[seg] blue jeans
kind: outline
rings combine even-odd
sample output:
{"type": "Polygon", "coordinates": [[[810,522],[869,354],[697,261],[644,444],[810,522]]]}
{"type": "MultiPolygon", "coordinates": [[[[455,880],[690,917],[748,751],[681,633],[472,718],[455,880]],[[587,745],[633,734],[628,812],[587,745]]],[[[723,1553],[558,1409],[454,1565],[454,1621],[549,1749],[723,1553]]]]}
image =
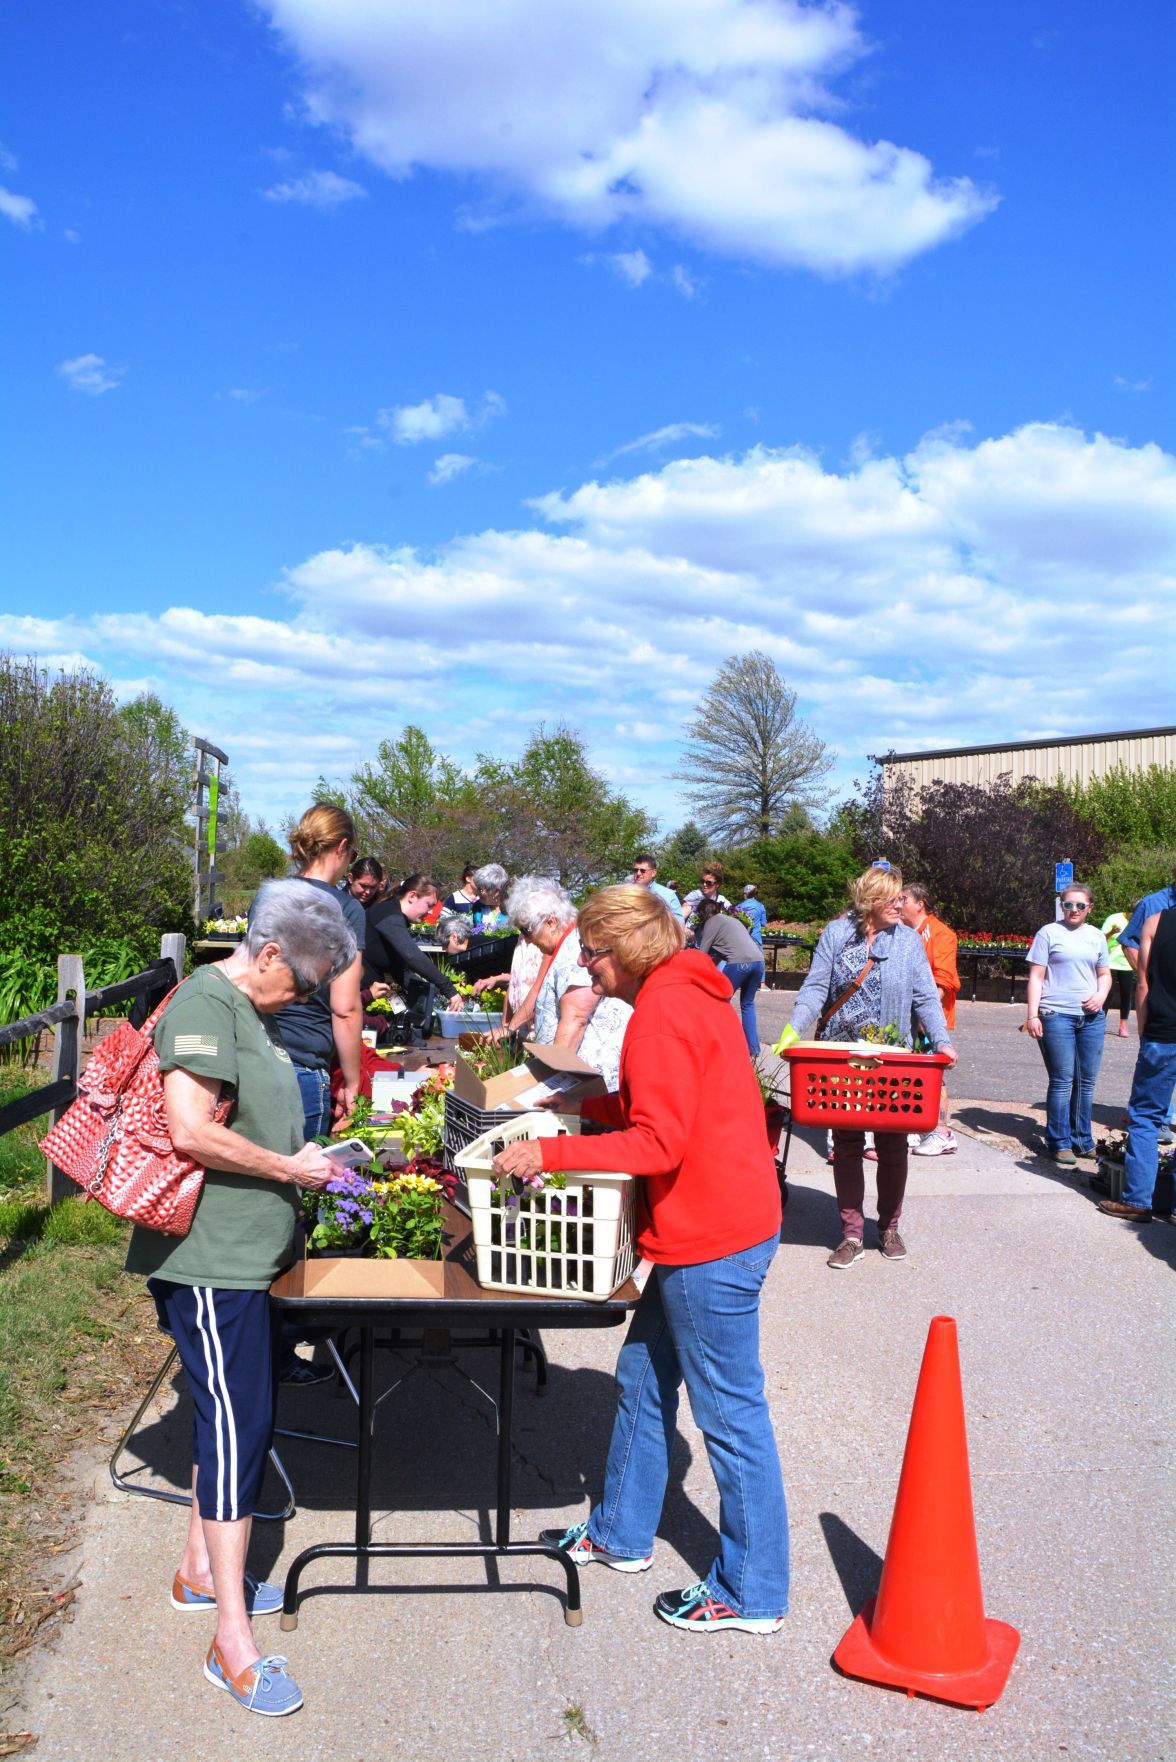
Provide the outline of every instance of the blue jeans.
{"type": "Polygon", "coordinates": [[[1088,1151],[1093,1148],[1092,1113],[1095,1086],[1103,1052],[1105,1033],[1105,1012],[1101,1011],[1072,1015],[1045,1007],[1040,1009],[1043,1032],[1039,1043],[1048,1074],[1046,1144],[1051,1155],[1066,1149],[1088,1151]]]}
{"type": "Polygon", "coordinates": [[[299,1066],[295,1066],[304,1112],[304,1140],[308,1143],[318,1137],[329,1134],[331,1122],[331,1102],[329,1073],[323,1069],[299,1066]]]}
{"type": "Polygon", "coordinates": [[[763,981],[765,970],[764,962],[724,962],[718,963],[719,970],[727,976],[738,996],[743,1028],[750,1053],[753,1057],[758,1055],[760,1048],[755,1003],[755,997],[763,981]]]}
{"type": "Polygon", "coordinates": [[[664,1502],[675,1438],[679,1388],[685,1382],[693,1416],[702,1432],[720,1496],[720,1550],[705,1579],[710,1592],[745,1617],[777,1617],[788,1611],[789,1545],[784,1488],[759,1357],[759,1293],[779,1242],[775,1234],[762,1244],[717,1260],[689,1266],[654,1266],[618,1358],[619,1404],[607,1458],[603,1498],[590,1514],[588,1534],[596,1544],[624,1557],[641,1558],[651,1553],[664,1502]]]}
{"type": "Polygon", "coordinates": [[[1151,1208],[1158,1171],[1158,1143],[1170,1120],[1176,1077],[1176,1043],[1162,1043],[1145,1040],[1140,1041],[1128,1110],[1128,1133],[1125,1166],[1124,1203],[1143,1208],[1151,1208]]]}

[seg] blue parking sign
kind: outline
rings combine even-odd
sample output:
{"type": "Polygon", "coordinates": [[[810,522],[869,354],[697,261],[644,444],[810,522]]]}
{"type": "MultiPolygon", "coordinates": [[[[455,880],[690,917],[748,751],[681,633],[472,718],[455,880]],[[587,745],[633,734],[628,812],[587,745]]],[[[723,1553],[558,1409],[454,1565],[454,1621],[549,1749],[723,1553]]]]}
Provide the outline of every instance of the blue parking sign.
{"type": "Polygon", "coordinates": [[[1073,864],[1071,860],[1067,859],[1055,864],[1055,892],[1060,893],[1073,883],[1074,875],[1073,864]]]}

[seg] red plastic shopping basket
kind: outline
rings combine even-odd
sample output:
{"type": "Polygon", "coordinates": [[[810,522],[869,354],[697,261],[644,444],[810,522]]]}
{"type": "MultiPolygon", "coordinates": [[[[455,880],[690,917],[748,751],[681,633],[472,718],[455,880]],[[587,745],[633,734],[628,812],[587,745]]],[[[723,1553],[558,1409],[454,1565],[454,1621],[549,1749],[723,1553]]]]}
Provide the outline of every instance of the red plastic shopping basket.
{"type": "Polygon", "coordinates": [[[882,1049],[867,1054],[856,1046],[825,1043],[787,1047],[784,1052],[791,1072],[791,1103],[794,1121],[799,1124],[846,1130],[884,1130],[923,1133],[933,1130],[938,1122],[943,1073],[951,1061],[945,1053],[924,1054],[882,1049]]]}

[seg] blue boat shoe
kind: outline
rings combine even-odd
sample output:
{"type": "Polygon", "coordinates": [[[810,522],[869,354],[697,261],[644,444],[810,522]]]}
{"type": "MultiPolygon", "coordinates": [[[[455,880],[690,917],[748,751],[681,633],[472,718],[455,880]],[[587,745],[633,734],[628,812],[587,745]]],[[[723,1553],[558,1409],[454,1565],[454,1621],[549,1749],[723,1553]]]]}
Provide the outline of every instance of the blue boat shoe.
{"type": "MultiPolygon", "coordinates": [[[[244,1577],[246,1610],[250,1618],[278,1613],[282,1609],[283,1595],[281,1587],[260,1580],[247,1572],[244,1577]]],[[[174,1579],[170,1599],[172,1608],[182,1612],[217,1609],[215,1594],[194,1585],[177,1573],[174,1579]]]]}
{"type": "Polygon", "coordinates": [[[276,1717],[293,1713],[303,1705],[303,1697],[297,1685],[288,1674],[288,1661],[284,1656],[271,1655],[260,1658],[235,1677],[230,1673],[214,1639],[204,1666],[204,1676],[211,1684],[227,1691],[249,1712],[276,1717]]]}

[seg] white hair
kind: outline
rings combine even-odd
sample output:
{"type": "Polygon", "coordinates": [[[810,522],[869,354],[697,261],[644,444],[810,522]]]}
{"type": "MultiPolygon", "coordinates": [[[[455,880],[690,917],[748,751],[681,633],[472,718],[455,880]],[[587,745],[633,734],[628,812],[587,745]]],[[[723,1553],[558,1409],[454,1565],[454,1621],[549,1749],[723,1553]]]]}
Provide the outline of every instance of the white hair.
{"type": "Polygon", "coordinates": [[[508,878],[507,872],[501,865],[494,863],[489,863],[475,870],[472,877],[475,887],[479,889],[500,889],[505,886],[508,878]]]}
{"type": "Polygon", "coordinates": [[[533,934],[547,919],[554,918],[562,927],[574,923],[578,911],[570,897],[554,878],[538,876],[522,876],[513,883],[506,904],[506,910],[513,925],[525,934],[533,934]]]}
{"type": "Polygon", "coordinates": [[[277,944],[283,959],[302,985],[325,985],[350,967],[358,951],[355,938],[335,895],[298,878],[265,881],[257,893],[250,912],[245,944],[250,960],[256,960],[267,943],[277,944]],[[323,961],[329,962],[327,972],[322,971],[323,961]]]}

